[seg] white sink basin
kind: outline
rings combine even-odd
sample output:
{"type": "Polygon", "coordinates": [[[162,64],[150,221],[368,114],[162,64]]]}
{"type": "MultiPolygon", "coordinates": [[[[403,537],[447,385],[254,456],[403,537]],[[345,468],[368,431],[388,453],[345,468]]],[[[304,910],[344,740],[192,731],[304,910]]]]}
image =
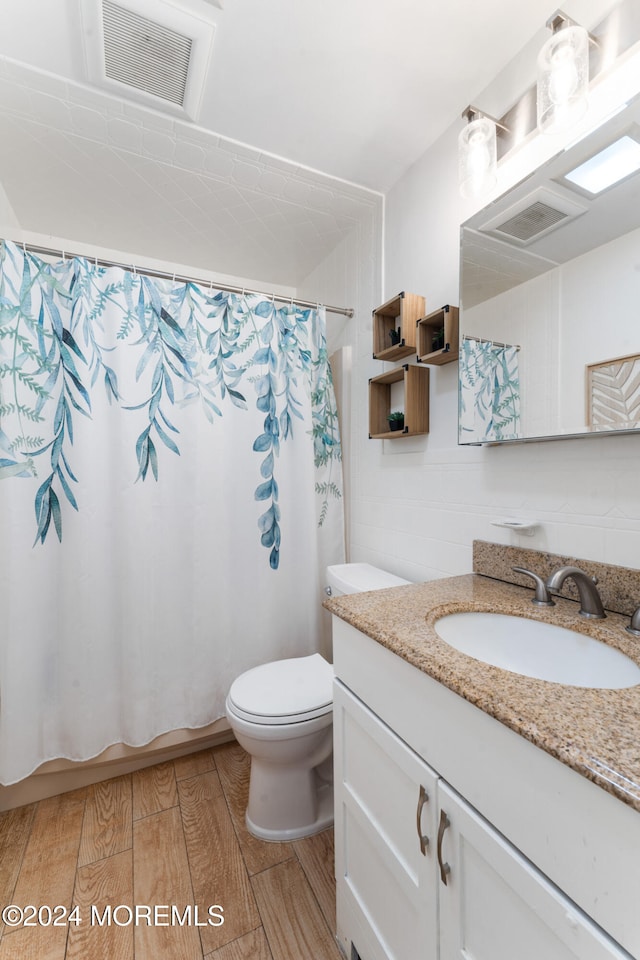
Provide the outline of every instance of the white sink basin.
{"type": "Polygon", "coordinates": [[[434,627],[439,637],[459,651],[484,662],[521,675],[572,686],[613,689],[627,688],[640,684],[640,666],[616,649],[583,634],[544,622],[507,615],[484,612],[463,612],[444,616],[435,622],[434,627]]]}

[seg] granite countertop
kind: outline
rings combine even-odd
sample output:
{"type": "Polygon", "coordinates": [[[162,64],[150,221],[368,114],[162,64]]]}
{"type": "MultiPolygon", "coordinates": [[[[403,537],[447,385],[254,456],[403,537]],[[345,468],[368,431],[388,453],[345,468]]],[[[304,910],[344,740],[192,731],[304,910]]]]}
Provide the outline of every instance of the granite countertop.
{"type": "Polygon", "coordinates": [[[608,612],[606,620],[588,620],[578,615],[578,603],[558,598],[553,608],[538,608],[530,603],[534,591],[475,574],[338,597],[324,601],[327,609],[613,795],[640,812],[640,686],[616,690],[575,687],[525,677],[494,667],[457,651],[438,637],[432,624],[443,615],[470,610],[509,614],[552,623],[590,636],[616,647],[640,665],[640,640],[625,632],[628,617],[608,612]]]}

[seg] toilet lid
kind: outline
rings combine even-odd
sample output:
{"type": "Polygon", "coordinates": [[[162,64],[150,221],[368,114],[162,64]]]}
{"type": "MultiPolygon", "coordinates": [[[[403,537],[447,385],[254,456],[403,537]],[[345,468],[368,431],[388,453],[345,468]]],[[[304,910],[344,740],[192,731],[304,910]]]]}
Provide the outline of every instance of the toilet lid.
{"type": "Polygon", "coordinates": [[[228,699],[233,711],[243,718],[257,722],[280,724],[297,722],[326,714],[332,709],[333,667],[318,654],[305,657],[276,661],[255,667],[238,677],[231,686],[228,699]]]}

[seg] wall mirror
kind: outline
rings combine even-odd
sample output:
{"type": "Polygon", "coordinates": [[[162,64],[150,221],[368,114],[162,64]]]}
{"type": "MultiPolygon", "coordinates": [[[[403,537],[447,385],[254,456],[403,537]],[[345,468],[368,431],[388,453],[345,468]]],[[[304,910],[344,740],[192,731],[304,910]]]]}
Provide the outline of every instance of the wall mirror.
{"type": "Polygon", "coordinates": [[[468,220],[461,228],[461,322],[459,442],[475,444],[628,432],[640,429],[640,97],[636,98],[617,114],[468,220]],[[607,178],[620,177],[607,187],[607,178]]]}

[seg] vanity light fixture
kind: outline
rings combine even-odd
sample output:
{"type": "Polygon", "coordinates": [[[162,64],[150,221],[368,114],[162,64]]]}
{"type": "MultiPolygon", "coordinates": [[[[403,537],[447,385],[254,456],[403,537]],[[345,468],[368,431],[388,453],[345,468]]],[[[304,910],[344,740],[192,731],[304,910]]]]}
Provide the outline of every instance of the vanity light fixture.
{"type": "Polygon", "coordinates": [[[566,130],[584,116],[588,106],[589,83],[612,69],[620,57],[640,41],[640,21],[637,14],[638,0],[618,0],[603,19],[588,31],[558,9],[545,23],[552,33],[538,55],[538,80],[498,120],[469,105],[462,115],[468,124],[458,136],[458,157],[460,192],[464,198],[478,198],[491,191],[497,183],[497,164],[537,129],[540,133],[559,133],[566,130]]]}
{"type": "Polygon", "coordinates": [[[506,130],[504,126],[493,118],[472,106],[468,106],[461,116],[467,120],[467,124],[460,133],[458,139],[458,161],[460,194],[466,198],[473,198],[482,196],[490,191],[497,183],[497,129],[506,130]]]}
{"type": "Polygon", "coordinates": [[[627,133],[564,175],[564,179],[569,181],[588,193],[594,196],[613,186],[617,183],[640,170],[640,142],[627,133]]]}
{"type": "Polygon", "coordinates": [[[547,21],[546,26],[552,30],[552,35],[546,42],[538,54],[537,101],[537,128],[542,133],[557,133],[569,128],[585,115],[588,105],[589,69],[589,34],[585,28],[577,24],[559,10],[547,21]]]}

